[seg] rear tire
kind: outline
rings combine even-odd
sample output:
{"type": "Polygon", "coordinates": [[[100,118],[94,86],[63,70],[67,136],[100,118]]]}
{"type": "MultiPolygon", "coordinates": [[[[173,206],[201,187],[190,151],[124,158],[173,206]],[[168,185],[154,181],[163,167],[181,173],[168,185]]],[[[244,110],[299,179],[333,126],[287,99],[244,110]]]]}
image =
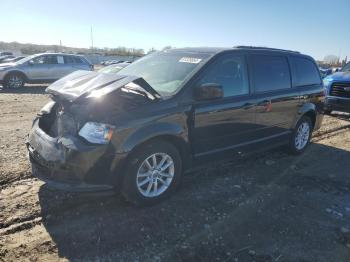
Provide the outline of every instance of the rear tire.
{"type": "Polygon", "coordinates": [[[5,77],[4,83],[3,87],[5,88],[12,89],[19,88],[23,87],[25,83],[25,79],[24,76],[18,73],[11,73],[5,77]]]}
{"type": "Polygon", "coordinates": [[[165,141],[157,140],[142,146],[133,153],[128,160],[122,185],[122,193],[126,199],[136,205],[151,205],[156,203],[171,195],[180,182],[182,174],[182,161],[179,152],[175,146],[165,141]]]}
{"type": "Polygon", "coordinates": [[[298,155],[304,152],[310,142],[312,134],[313,126],[310,118],[306,116],[303,116],[298,122],[292,133],[289,144],[289,151],[291,154],[298,155]]]}

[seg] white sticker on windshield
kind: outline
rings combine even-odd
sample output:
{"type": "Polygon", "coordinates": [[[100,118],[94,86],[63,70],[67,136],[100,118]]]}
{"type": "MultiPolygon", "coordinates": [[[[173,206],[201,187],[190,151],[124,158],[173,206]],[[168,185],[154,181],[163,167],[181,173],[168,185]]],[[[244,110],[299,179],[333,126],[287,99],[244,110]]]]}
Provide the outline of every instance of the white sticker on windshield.
{"type": "Polygon", "coordinates": [[[198,64],[202,59],[198,58],[188,57],[182,57],[179,61],[179,62],[188,63],[198,64]]]}

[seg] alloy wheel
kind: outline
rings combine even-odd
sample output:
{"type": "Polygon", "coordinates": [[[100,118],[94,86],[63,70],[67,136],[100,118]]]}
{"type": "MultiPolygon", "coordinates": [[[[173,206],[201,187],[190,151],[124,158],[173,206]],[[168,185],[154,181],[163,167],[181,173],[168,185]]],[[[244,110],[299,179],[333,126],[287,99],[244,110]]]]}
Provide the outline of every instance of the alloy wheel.
{"type": "Polygon", "coordinates": [[[162,194],[168,189],[174,178],[175,172],[175,167],[173,159],[169,155],[165,153],[154,153],[143,161],[138,170],[136,178],[137,187],[139,191],[143,196],[148,197],[156,197],[162,194]]]}
{"type": "Polygon", "coordinates": [[[301,150],[307,145],[309,139],[310,133],[310,124],[309,126],[308,122],[302,122],[298,128],[295,138],[295,145],[296,149],[301,150]]]}
{"type": "Polygon", "coordinates": [[[23,81],[22,77],[21,77],[17,75],[13,75],[9,76],[8,82],[8,86],[11,88],[18,88],[22,86],[23,85],[23,81]]]}

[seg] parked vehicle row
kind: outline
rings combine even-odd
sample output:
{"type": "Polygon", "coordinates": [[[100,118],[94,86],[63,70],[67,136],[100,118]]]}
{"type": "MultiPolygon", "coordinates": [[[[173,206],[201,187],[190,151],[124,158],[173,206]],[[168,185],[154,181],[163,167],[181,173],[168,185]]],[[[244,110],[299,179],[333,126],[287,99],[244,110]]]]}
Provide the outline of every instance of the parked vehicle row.
{"type": "Polygon", "coordinates": [[[77,70],[94,70],[93,66],[85,57],[78,55],[55,53],[43,53],[29,56],[13,63],[6,63],[0,64],[0,84],[2,84],[4,88],[17,88],[21,87],[26,83],[48,83],[53,82],[77,70]]]}
{"type": "Polygon", "coordinates": [[[118,60],[105,60],[107,61],[103,61],[99,64],[106,66],[114,64],[127,63],[131,63],[130,61],[118,60]]]}
{"type": "Polygon", "coordinates": [[[27,145],[34,174],[56,188],[79,191],[119,189],[128,200],[136,204],[152,204],[170,195],[180,183],[183,172],[202,161],[232,156],[258,150],[284,145],[294,154],[301,154],[308,146],[313,131],[318,129],[322,123],[324,92],[321,78],[316,63],[311,57],[293,51],[256,47],[239,47],[231,49],[213,48],[197,48],[173,49],[150,54],[125,67],[116,73],[77,71],[55,82],[46,89],[52,96],[52,101],[43,107],[34,122],[28,138],[27,145]]]}

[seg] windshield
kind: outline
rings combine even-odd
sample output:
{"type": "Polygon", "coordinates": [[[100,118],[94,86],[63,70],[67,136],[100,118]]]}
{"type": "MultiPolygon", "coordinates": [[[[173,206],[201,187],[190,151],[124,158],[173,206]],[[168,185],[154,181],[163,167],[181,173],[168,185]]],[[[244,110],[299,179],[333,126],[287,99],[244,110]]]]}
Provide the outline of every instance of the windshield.
{"type": "Polygon", "coordinates": [[[18,64],[22,64],[26,62],[31,60],[32,59],[38,55],[30,55],[32,56],[28,56],[17,61],[16,63],[18,64]]]}
{"type": "Polygon", "coordinates": [[[343,67],[341,71],[345,72],[346,71],[350,71],[350,62],[348,63],[343,67]]]}
{"type": "Polygon", "coordinates": [[[156,52],[140,59],[119,71],[118,74],[123,75],[133,75],[141,77],[147,82],[162,96],[170,96],[176,93],[181,86],[193,71],[201,66],[207,60],[209,56],[208,54],[175,52],[156,52]]]}

